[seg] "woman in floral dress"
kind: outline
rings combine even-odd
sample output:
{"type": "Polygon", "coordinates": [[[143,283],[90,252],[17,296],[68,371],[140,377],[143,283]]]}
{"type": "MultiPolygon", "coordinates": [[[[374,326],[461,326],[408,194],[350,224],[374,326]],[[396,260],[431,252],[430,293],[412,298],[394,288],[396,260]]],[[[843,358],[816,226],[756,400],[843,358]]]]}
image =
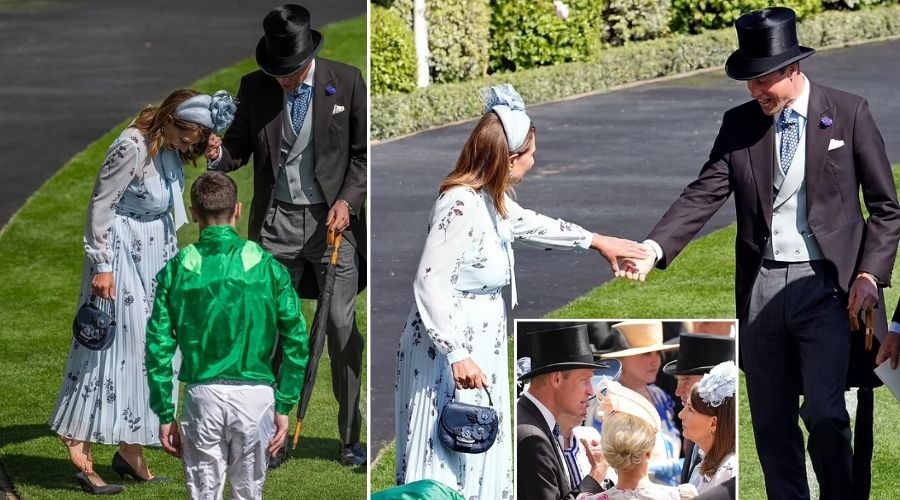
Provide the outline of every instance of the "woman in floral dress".
{"type": "Polygon", "coordinates": [[[184,89],[173,92],[158,106],[147,106],[112,144],[98,174],[89,205],[84,234],[85,261],[78,307],[96,296],[115,321],[115,337],[108,349],[94,351],[72,341],[62,385],[50,423],[67,447],[71,461],[80,471],[76,478],[85,490],[94,493],[114,493],[122,487],[105,484],[93,470],[92,443],[119,444],[113,463],[115,471],[143,481],[154,479],[143,457],[142,446],[159,445],[157,418],[149,408],[146,375],[144,367],[145,326],[152,307],[156,273],[177,253],[176,229],[187,221],[182,196],[184,181],[183,162],[193,160],[203,153],[211,132],[228,127],[235,107],[226,91],[211,96],[184,89]]]}
{"type": "Polygon", "coordinates": [[[455,169],[444,180],[430,218],[428,235],[413,286],[416,302],[409,315],[399,344],[396,392],[397,485],[431,478],[458,490],[467,499],[490,500],[512,498],[514,481],[508,380],[506,312],[501,290],[510,283],[514,308],[516,298],[512,241],[544,249],[596,249],[614,266],[617,258],[644,253],[636,243],[594,234],[574,224],[540,215],[517,204],[507,194],[511,187],[520,182],[534,162],[535,132],[520,96],[508,85],[490,89],[486,111],[464,146],[455,169]],[[488,405],[488,396],[481,388],[488,387],[500,424],[494,445],[482,454],[464,454],[445,449],[439,442],[436,431],[441,410],[453,399],[469,404],[488,405]]]}

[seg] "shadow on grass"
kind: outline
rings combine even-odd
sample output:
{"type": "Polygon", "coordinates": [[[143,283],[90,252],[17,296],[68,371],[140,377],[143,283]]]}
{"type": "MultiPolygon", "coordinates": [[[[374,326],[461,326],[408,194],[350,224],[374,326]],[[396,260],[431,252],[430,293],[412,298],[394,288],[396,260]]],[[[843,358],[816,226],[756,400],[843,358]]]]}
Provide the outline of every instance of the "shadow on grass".
{"type": "Polygon", "coordinates": [[[38,438],[56,435],[50,428],[48,424],[29,424],[23,425],[4,426],[0,427],[0,448],[14,444],[18,444],[38,438]]]}
{"type": "MultiPolygon", "coordinates": [[[[15,454],[6,454],[2,456],[3,463],[10,480],[18,487],[25,486],[37,486],[48,490],[81,491],[74,478],[77,470],[65,456],[65,449],[60,445],[60,458],[49,458],[45,456],[39,456],[15,454]]],[[[97,463],[94,468],[98,474],[109,481],[113,478],[117,478],[109,465],[97,463]]]]}
{"type": "MultiPolygon", "coordinates": [[[[338,439],[334,439],[317,437],[305,437],[301,436],[296,448],[288,452],[289,459],[314,459],[337,462],[339,458],[339,451],[340,443],[338,439]]],[[[367,471],[366,465],[359,467],[346,467],[347,470],[359,474],[365,475],[367,471]]],[[[365,449],[365,443],[362,443],[363,449],[365,449]]],[[[289,435],[289,441],[291,436],[289,435]]]]}

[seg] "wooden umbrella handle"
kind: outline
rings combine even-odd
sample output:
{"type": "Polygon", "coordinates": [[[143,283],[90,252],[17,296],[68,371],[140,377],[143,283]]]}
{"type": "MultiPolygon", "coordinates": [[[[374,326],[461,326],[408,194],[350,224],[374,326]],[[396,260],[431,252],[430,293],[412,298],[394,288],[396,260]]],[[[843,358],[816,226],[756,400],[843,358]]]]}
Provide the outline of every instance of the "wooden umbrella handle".
{"type": "Polygon", "coordinates": [[[302,425],[302,420],[298,420],[296,423],[295,428],[293,435],[292,441],[292,445],[291,449],[296,449],[300,436],[302,425]]]}
{"type": "Polygon", "coordinates": [[[327,236],[327,244],[333,246],[333,250],[331,255],[330,262],[332,266],[336,266],[338,261],[339,250],[341,245],[342,239],[342,233],[333,233],[332,231],[328,231],[327,236]]]}

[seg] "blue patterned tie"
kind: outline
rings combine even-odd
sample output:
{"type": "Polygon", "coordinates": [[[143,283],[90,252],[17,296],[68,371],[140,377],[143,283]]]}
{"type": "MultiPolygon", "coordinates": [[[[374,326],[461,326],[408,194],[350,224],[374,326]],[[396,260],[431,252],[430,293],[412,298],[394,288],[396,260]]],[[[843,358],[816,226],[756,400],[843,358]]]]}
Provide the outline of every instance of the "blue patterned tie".
{"type": "Polygon", "coordinates": [[[300,89],[293,92],[290,95],[291,116],[292,126],[295,133],[298,134],[301,128],[309,107],[313,88],[306,84],[302,84],[300,89]]]}
{"type": "Polygon", "coordinates": [[[787,173],[799,143],[799,121],[795,113],[789,107],[785,107],[782,112],[780,121],[781,127],[780,158],[781,168],[786,175],[787,173]]]}

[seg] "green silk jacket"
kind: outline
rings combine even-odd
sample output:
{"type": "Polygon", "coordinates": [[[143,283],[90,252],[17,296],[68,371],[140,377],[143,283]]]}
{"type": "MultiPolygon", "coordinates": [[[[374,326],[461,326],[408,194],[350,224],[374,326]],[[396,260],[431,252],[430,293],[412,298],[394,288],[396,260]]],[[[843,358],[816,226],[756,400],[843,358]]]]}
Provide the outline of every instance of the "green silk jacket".
{"type": "Polygon", "coordinates": [[[175,408],[172,400],[173,380],[172,360],[177,346],[183,357],[178,380],[190,384],[221,380],[271,384],[275,382],[271,360],[280,335],[283,360],[275,393],[275,411],[286,416],[297,402],[303,385],[309,352],[306,323],[300,309],[300,303],[287,269],[255,243],[241,239],[229,224],[203,228],[198,242],[183,249],[157,273],[157,286],[153,311],[147,327],[145,360],[150,396],[150,407],[163,423],[174,422],[175,408]]]}

